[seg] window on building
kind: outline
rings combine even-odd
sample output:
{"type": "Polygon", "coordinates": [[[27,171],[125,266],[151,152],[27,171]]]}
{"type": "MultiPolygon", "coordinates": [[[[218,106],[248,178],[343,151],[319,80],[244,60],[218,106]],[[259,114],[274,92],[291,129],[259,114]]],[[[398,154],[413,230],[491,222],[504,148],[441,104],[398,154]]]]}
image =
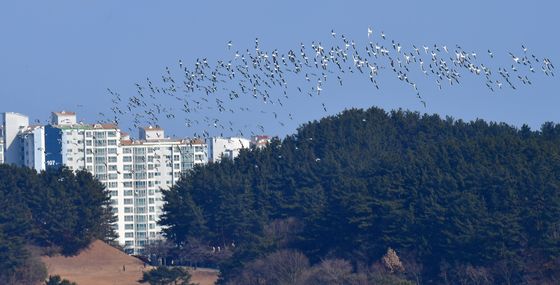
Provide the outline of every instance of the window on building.
{"type": "Polygon", "coordinates": [[[134,233],[132,232],[125,232],[125,238],[134,238],[134,233]]]}
{"type": "Polygon", "coordinates": [[[134,225],[132,224],[125,224],[125,230],[133,230],[134,229],[134,225]]]}
{"type": "Polygon", "coordinates": [[[124,209],[124,213],[133,213],[133,207],[125,207],[124,209]]]}
{"type": "Polygon", "coordinates": [[[127,205],[132,205],[133,203],[133,199],[126,199],[125,197],[124,202],[124,204],[127,205]]]}
{"type": "Polygon", "coordinates": [[[128,215],[124,216],[124,221],[126,222],[130,222],[134,221],[134,216],[132,215],[128,215]]]}
{"type": "Polygon", "coordinates": [[[106,138],[106,132],[104,131],[99,131],[95,133],[95,137],[99,139],[100,138],[106,138]]]}
{"type": "Polygon", "coordinates": [[[98,164],[105,164],[107,162],[105,157],[95,157],[95,163],[98,164]]]}

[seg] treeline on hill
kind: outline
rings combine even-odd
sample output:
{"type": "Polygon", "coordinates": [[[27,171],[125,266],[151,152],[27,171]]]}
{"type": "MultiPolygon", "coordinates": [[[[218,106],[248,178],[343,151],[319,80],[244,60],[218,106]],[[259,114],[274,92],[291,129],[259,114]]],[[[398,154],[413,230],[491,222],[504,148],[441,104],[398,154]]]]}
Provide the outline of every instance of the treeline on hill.
{"type": "Polygon", "coordinates": [[[212,257],[217,246],[230,253],[219,261],[223,283],[281,284],[257,277],[241,280],[258,263],[279,252],[290,250],[304,254],[311,264],[319,266],[325,260],[351,263],[353,273],[380,271],[423,284],[543,284],[560,282],[560,125],[545,123],[539,131],[531,131],[526,125],[518,129],[504,124],[488,123],[482,120],[470,122],[403,111],[386,112],[377,108],[366,110],[351,110],[302,126],[295,135],[272,141],[266,149],[243,152],[234,162],[225,161],[197,168],[169,191],[165,191],[166,212],[161,221],[168,237],[183,250],[193,244],[202,244],[207,256],[212,257]],[[404,269],[400,272],[377,266],[391,247],[402,262],[404,269]]]}
{"type": "Polygon", "coordinates": [[[0,284],[35,284],[39,281],[45,280],[47,272],[45,267],[38,258],[39,255],[59,253],[71,255],[88,246],[94,238],[111,238],[115,236],[109,225],[114,219],[110,208],[108,196],[104,186],[85,171],[74,173],[66,168],[62,168],[39,173],[34,170],[7,165],[0,165],[0,284]]]}

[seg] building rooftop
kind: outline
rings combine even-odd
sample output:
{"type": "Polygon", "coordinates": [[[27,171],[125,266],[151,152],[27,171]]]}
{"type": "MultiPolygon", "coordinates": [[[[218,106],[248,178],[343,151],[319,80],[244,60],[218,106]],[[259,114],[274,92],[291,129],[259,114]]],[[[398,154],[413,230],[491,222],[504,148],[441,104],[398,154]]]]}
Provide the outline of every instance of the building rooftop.
{"type": "Polygon", "coordinates": [[[60,115],[76,115],[76,113],[74,112],[65,111],[62,111],[58,112],[53,112],[53,114],[60,115]]]}
{"type": "Polygon", "coordinates": [[[157,126],[150,126],[142,128],[145,130],[152,130],[157,131],[164,130],[161,127],[157,126]]]}
{"type": "Polygon", "coordinates": [[[163,143],[178,144],[204,144],[206,143],[202,140],[197,138],[195,139],[186,139],[168,138],[163,138],[165,139],[142,140],[121,140],[121,145],[129,146],[134,145],[151,145],[163,143]]]}
{"type": "Polygon", "coordinates": [[[92,124],[76,123],[78,124],[66,125],[51,125],[54,127],[62,129],[118,129],[118,126],[115,124],[92,124]]]}

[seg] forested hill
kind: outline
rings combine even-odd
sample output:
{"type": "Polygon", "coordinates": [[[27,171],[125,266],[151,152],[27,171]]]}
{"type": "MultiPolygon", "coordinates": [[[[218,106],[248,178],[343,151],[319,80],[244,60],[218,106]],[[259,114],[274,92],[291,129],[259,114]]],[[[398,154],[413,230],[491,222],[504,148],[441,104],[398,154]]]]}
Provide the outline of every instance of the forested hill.
{"type": "Polygon", "coordinates": [[[100,182],[94,179],[91,174],[85,171],[73,172],[65,168],[54,169],[39,173],[27,168],[5,165],[0,165],[0,284],[38,284],[46,279],[47,270],[38,255],[61,253],[65,255],[73,255],[89,245],[95,238],[110,239],[115,236],[110,226],[114,219],[111,209],[108,193],[100,182]]]}
{"type": "Polygon", "coordinates": [[[167,213],[161,222],[167,226],[167,235],[181,245],[196,241],[210,246],[219,245],[233,251],[233,256],[220,263],[224,280],[234,280],[254,260],[280,249],[301,250],[313,264],[327,258],[349,259],[355,270],[370,266],[380,259],[389,247],[394,249],[405,265],[400,277],[431,283],[458,283],[473,279],[479,284],[553,283],[560,279],[560,126],[546,122],[539,131],[532,131],[526,126],[519,129],[504,124],[488,123],[482,120],[468,122],[403,111],[386,112],[376,107],[366,110],[348,110],[337,116],[328,117],[302,126],[296,134],[273,142],[266,149],[244,152],[233,162],[224,162],[197,168],[165,195],[167,213]]]}

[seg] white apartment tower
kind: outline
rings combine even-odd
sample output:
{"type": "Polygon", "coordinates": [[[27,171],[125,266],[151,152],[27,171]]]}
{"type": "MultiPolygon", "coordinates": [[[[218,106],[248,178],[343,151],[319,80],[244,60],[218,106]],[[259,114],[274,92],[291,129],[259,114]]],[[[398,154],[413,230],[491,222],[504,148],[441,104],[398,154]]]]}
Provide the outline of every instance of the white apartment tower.
{"type": "Polygon", "coordinates": [[[161,228],[157,222],[162,213],[163,202],[161,190],[168,189],[176,183],[182,175],[198,164],[207,164],[207,147],[202,141],[194,140],[164,138],[163,129],[152,127],[140,129],[140,140],[122,140],[121,144],[123,153],[122,158],[123,184],[122,206],[122,212],[119,208],[119,237],[123,237],[125,248],[129,253],[140,253],[140,249],[151,240],[161,239],[161,228]]]}

